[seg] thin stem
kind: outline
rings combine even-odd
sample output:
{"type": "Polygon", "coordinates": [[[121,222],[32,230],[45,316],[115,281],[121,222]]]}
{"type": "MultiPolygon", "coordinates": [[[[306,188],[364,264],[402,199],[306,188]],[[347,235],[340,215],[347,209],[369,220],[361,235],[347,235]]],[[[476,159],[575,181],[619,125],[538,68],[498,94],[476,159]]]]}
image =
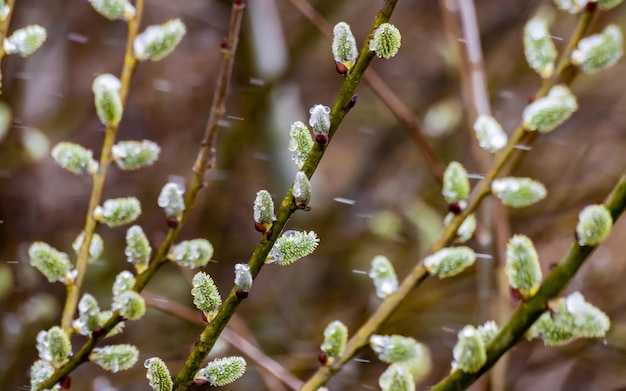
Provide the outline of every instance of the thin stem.
{"type": "MultiPolygon", "coordinates": [[[[597,247],[580,246],[575,240],[565,255],[545,279],[536,295],[526,302],[521,304],[513,316],[487,348],[487,362],[478,373],[471,374],[460,371],[456,371],[431,388],[432,391],[441,391],[464,390],[497,362],[500,357],[520,340],[526,331],[546,310],[546,303],[558,296],[571,280],[587,258],[591,255],[597,247]]],[[[626,209],[626,173],[620,179],[612,191],[606,199],[604,204],[610,211],[615,222],[626,209]]]]}
{"type": "MultiPolygon", "coordinates": [[[[0,24],[0,43],[3,43],[7,36],[10,23],[14,8],[15,4],[15,0],[8,0],[5,5],[9,7],[9,12],[4,20],[0,24]]],[[[4,44],[0,44],[0,64],[6,53],[4,48],[4,44]]],[[[0,92],[1,94],[2,82],[2,74],[0,70],[0,92]]]]}
{"type": "MultiPolygon", "coordinates": [[[[413,268],[400,285],[398,291],[386,298],[370,317],[349,340],[343,355],[337,358],[331,366],[321,366],[302,387],[300,391],[314,391],[325,384],[333,375],[355,355],[358,350],[367,345],[369,337],[382,325],[408,296],[412,289],[418,286],[430,276],[420,261],[413,268]]],[[[429,253],[435,252],[452,243],[460,225],[481,203],[484,198],[491,194],[491,184],[518,151],[515,147],[519,144],[528,132],[524,129],[523,125],[519,125],[512,134],[505,148],[496,155],[489,170],[486,174],[484,179],[479,182],[469,198],[467,207],[448,224],[431,247],[429,253]]],[[[568,46],[568,50],[573,50],[588,28],[596,9],[591,8],[586,10],[581,18],[568,46]]],[[[548,82],[539,89],[536,97],[545,96],[553,84],[548,82]]],[[[560,71],[555,80],[561,81],[563,74],[570,71],[571,65],[560,67],[560,71]]],[[[569,58],[571,52],[563,52],[563,58],[569,58]]],[[[526,141],[527,145],[533,141],[535,137],[529,137],[526,141]]],[[[509,164],[507,168],[511,170],[513,166],[509,164]]]]}
{"type": "MultiPolygon", "coordinates": [[[[105,136],[102,148],[98,172],[93,175],[93,185],[86,216],[85,225],[83,231],[83,240],[77,256],[76,265],[77,275],[73,284],[68,284],[67,295],[61,321],[61,326],[68,335],[72,335],[72,329],[71,325],[76,309],[89,258],[89,251],[93,236],[98,225],[93,215],[95,208],[100,204],[109,165],[113,160],[111,150],[116,141],[118,133],[118,126],[108,126],[105,131],[105,136]]],[[[135,7],[136,12],[134,17],[128,21],[128,34],[123,67],[121,75],[121,88],[119,92],[123,107],[125,104],[132,74],[136,64],[136,60],[133,55],[133,43],[137,35],[143,11],[144,0],[137,0],[135,7]]]]}
{"type": "MultiPolygon", "coordinates": [[[[420,151],[426,162],[434,179],[441,184],[443,181],[443,175],[444,167],[436,153],[424,137],[422,129],[416,120],[415,116],[412,112],[384,81],[375,70],[368,68],[363,78],[371,89],[404,126],[420,151]]],[[[302,15],[306,17],[328,41],[332,41],[333,37],[332,32],[333,28],[327,20],[318,12],[313,7],[307,0],[289,0],[294,7],[300,11],[302,15]]]]}
{"type": "MultiPolygon", "coordinates": [[[[236,288],[233,287],[218,313],[211,323],[201,333],[192,351],[174,382],[174,391],[185,390],[191,383],[195,374],[210,351],[218,337],[242,301],[236,294],[236,288]]],[[[329,132],[329,143],[350,108],[350,102],[358,84],[374,55],[366,43],[362,48],[358,59],[351,71],[344,81],[330,113],[331,125],[329,132]]],[[[263,236],[252,255],[248,263],[251,269],[252,274],[255,278],[261,269],[271,249],[291,215],[296,209],[291,190],[290,188],[280,205],[276,214],[277,218],[270,233],[263,236]]],[[[372,38],[374,30],[381,24],[388,21],[398,0],[385,0],[373,23],[369,34],[365,41],[367,43],[372,38]]],[[[324,154],[326,147],[316,144],[309,156],[302,170],[310,179],[324,154]]]]}

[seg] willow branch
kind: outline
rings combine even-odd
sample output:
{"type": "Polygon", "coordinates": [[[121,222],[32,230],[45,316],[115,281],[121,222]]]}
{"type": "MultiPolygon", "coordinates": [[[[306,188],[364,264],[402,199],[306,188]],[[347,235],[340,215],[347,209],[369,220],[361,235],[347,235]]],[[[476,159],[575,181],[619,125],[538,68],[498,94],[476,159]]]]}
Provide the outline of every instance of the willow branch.
{"type": "MultiPolygon", "coordinates": [[[[373,37],[373,32],[379,25],[388,21],[398,0],[385,0],[373,23],[369,34],[360,52],[359,58],[344,81],[330,113],[331,125],[329,131],[329,142],[331,141],[339,126],[351,107],[351,101],[357,86],[374,55],[366,43],[373,37]]],[[[212,348],[216,340],[243,299],[236,296],[236,287],[233,287],[218,313],[211,323],[206,327],[199,337],[183,368],[174,381],[174,391],[180,391],[185,389],[191,384],[193,377],[212,348]]],[[[292,192],[290,188],[281,203],[276,213],[277,218],[273,225],[272,230],[260,240],[248,263],[253,277],[257,276],[264,264],[268,254],[290,217],[296,210],[292,192]]],[[[302,169],[302,170],[310,179],[324,154],[327,147],[316,143],[302,169]]]]}
{"type": "MultiPolygon", "coordinates": [[[[107,126],[101,153],[98,172],[93,175],[93,184],[83,230],[84,236],[76,261],[77,276],[73,284],[68,284],[67,295],[62,315],[61,326],[68,335],[72,335],[72,329],[71,325],[76,309],[89,258],[89,251],[93,236],[99,224],[94,217],[94,209],[100,204],[108,169],[113,160],[112,153],[112,148],[116,141],[118,133],[118,125],[115,126],[107,126]]],[[[119,92],[123,107],[125,104],[132,74],[136,64],[136,60],[133,55],[133,43],[138,33],[144,4],[144,0],[137,0],[135,7],[136,11],[135,16],[128,21],[128,33],[123,67],[121,75],[121,88],[119,92]]]]}
{"type": "MultiPolygon", "coordinates": [[[[15,4],[15,0],[8,0],[5,5],[9,7],[9,12],[5,18],[0,24],[0,42],[4,42],[8,34],[8,31],[15,4]]],[[[0,45],[0,64],[6,53],[4,47],[4,45],[0,45]]],[[[0,92],[1,94],[2,80],[2,75],[0,70],[0,92]]]]}
{"type": "MultiPolygon", "coordinates": [[[[592,254],[596,247],[580,246],[575,240],[566,254],[546,278],[535,296],[528,301],[522,304],[493,341],[487,347],[487,362],[478,373],[471,374],[460,371],[456,371],[431,388],[432,391],[441,391],[464,390],[490,368],[505,352],[516,344],[531,326],[546,310],[546,303],[558,296],[571,280],[588,257],[592,254]]],[[[604,203],[611,213],[613,221],[617,220],[626,208],[626,173],[620,179],[615,187],[606,199],[604,203]]]]}
{"type": "MultiPolygon", "coordinates": [[[[332,376],[354,357],[357,352],[368,344],[369,337],[385,322],[408,296],[411,291],[422,283],[429,277],[429,273],[419,261],[400,284],[398,290],[386,298],[370,317],[349,340],[343,354],[335,359],[333,365],[320,367],[302,387],[300,391],[314,391],[325,384],[332,376]]],[[[467,206],[462,213],[454,217],[450,223],[445,227],[439,237],[431,247],[429,253],[435,252],[449,245],[454,241],[458,228],[465,219],[476,210],[484,198],[491,194],[491,184],[509,162],[507,168],[511,169],[513,165],[511,161],[520,152],[516,147],[525,137],[529,133],[535,134],[537,132],[527,132],[521,123],[514,131],[504,149],[496,155],[488,172],[471,193],[467,206]]],[[[566,51],[562,54],[563,58],[569,58],[572,51],[587,30],[596,10],[592,8],[585,11],[580,19],[566,51]]],[[[575,74],[568,80],[564,80],[564,75],[571,72],[572,65],[568,62],[566,66],[560,67],[558,75],[553,81],[544,83],[536,94],[537,98],[545,96],[551,87],[557,83],[571,82],[575,74]]],[[[525,141],[528,145],[534,141],[534,137],[527,137],[525,141]]]]}

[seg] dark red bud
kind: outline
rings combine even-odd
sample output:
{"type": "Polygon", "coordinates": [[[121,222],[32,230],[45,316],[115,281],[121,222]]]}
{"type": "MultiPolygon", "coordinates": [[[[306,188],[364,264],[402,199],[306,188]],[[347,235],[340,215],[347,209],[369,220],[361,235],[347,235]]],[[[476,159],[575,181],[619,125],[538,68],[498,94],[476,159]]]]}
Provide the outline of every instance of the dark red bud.
{"type": "Polygon", "coordinates": [[[550,262],[548,266],[548,270],[551,271],[557,267],[558,266],[558,262],[550,262]]]}
{"type": "Polygon", "coordinates": [[[326,364],[328,361],[328,357],[326,353],[322,352],[321,351],[318,355],[318,360],[322,365],[326,365],[326,364]]]}
{"type": "Polygon", "coordinates": [[[358,94],[356,94],[352,96],[350,102],[348,104],[348,110],[352,109],[356,104],[358,99],[358,94]]]}
{"type": "Polygon", "coordinates": [[[238,5],[242,5],[243,4],[243,0],[234,0],[234,4],[238,5]]]}
{"type": "Polygon", "coordinates": [[[266,230],[265,226],[260,223],[255,221],[254,223],[254,227],[256,231],[263,233],[267,231],[266,230]]]}
{"type": "Polygon", "coordinates": [[[98,326],[92,331],[92,335],[94,338],[98,338],[104,335],[105,334],[105,330],[102,326],[98,326]]]}
{"type": "Polygon", "coordinates": [[[237,298],[242,299],[242,300],[247,298],[249,294],[249,292],[241,290],[242,289],[237,289],[235,293],[236,293],[237,298]]]}
{"type": "Polygon", "coordinates": [[[169,217],[167,218],[166,219],[166,223],[169,228],[177,228],[179,224],[180,223],[178,219],[174,217],[169,217]]]}
{"type": "Polygon", "coordinates": [[[462,211],[461,205],[458,203],[456,202],[448,204],[448,211],[456,215],[460,214],[462,211]]]}
{"type": "Polygon", "coordinates": [[[597,3],[595,2],[596,1],[592,2],[591,1],[587,3],[585,7],[585,11],[590,12],[594,11],[597,7],[597,3]]]}
{"type": "Polygon", "coordinates": [[[348,72],[349,70],[347,66],[341,62],[340,61],[336,61],[335,64],[337,73],[338,73],[345,76],[348,72]]]}
{"type": "Polygon", "coordinates": [[[228,45],[228,41],[226,37],[225,37],[221,39],[220,45],[221,49],[226,49],[228,45]]]}
{"type": "Polygon", "coordinates": [[[519,290],[516,288],[510,287],[510,293],[513,299],[517,300],[518,301],[522,301],[523,299],[523,297],[519,290]]]}
{"type": "Polygon", "coordinates": [[[62,378],[59,383],[60,383],[60,388],[63,389],[70,389],[71,385],[71,376],[65,376],[67,377],[62,378]]]}
{"type": "Polygon", "coordinates": [[[208,319],[205,313],[203,311],[202,314],[202,318],[203,322],[208,323],[208,319]]]}
{"type": "Polygon", "coordinates": [[[328,134],[326,133],[317,133],[315,136],[315,141],[322,146],[327,144],[328,142],[328,134]]]}

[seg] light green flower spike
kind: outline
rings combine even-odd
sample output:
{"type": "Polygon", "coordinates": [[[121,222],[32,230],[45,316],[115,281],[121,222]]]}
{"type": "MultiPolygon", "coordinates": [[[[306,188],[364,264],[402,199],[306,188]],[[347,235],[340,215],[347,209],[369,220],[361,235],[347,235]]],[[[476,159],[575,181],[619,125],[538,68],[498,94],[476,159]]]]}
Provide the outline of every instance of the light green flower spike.
{"type": "Polygon", "coordinates": [[[119,310],[122,317],[129,320],[138,320],[145,314],[146,308],[145,301],[141,295],[134,291],[130,290],[120,294],[120,295],[114,298],[114,302],[112,305],[112,310],[119,310]]]}
{"type": "Polygon", "coordinates": [[[177,183],[169,182],[163,186],[158,198],[157,202],[159,206],[164,209],[165,215],[169,218],[179,219],[185,210],[185,202],[183,197],[185,190],[183,186],[177,183]]]}
{"type": "Polygon", "coordinates": [[[46,29],[38,25],[30,25],[17,30],[9,37],[4,40],[4,49],[6,54],[18,54],[22,57],[28,57],[40,48],[43,44],[47,37],[46,29]]]}
{"type": "Polygon", "coordinates": [[[527,333],[527,339],[538,338],[542,339],[545,345],[550,346],[564,345],[574,340],[581,338],[600,338],[605,336],[610,326],[610,320],[603,312],[594,306],[586,302],[583,296],[580,292],[574,292],[564,299],[562,298],[555,301],[550,304],[551,311],[542,314],[536,322],[532,326],[527,333]]]}
{"type": "Polygon", "coordinates": [[[245,292],[249,292],[251,288],[253,282],[253,278],[248,264],[239,263],[235,265],[235,276],[234,283],[241,291],[245,292]]]}
{"type": "Polygon", "coordinates": [[[73,174],[78,175],[85,173],[95,174],[98,170],[98,163],[93,158],[92,151],[86,149],[80,145],[67,142],[60,142],[51,150],[51,155],[56,162],[60,166],[73,174]]]}
{"type": "Polygon", "coordinates": [[[458,341],[453,350],[453,354],[454,360],[452,364],[453,370],[458,369],[464,372],[471,373],[475,373],[479,371],[486,362],[486,350],[485,345],[479,332],[472,325],[466,325],[458,334],[458,341]]]}
{"type": "Polygon", "coordinates": [[[527,61],[531,68],[537,72],[544,79],[551,77],[554,71],[554,64],[558,54],[548,27],[548,23],[546,19],[542,17],[534,17],[525,25],[523,38],[524,46],[524,51],[527,61]]]}
{"type": "MultiPolygon", "coordinates": [[[[98,321],[98,325],[101,326],[105,325],[109,321],[113,315],[113,312],[109,310],[104,310],[97,314],[98,321]]],[[[123,331],[125,324],[124,322],[120,322],[115,326],[113,328],[105,337],[108,338],[119,334],[123,331]]]]}
{"type": "Polygon", "coordinates": [[[378,255],[372,259],[370,269],[368,275],[373,281],[376,289],[376,293],[377,297],[384,299],[398,290],[398,279],[392,264],[388,258],[382,255],[378,255]]]}
{"type": "Polygon", "coordinates": [[[172,52],[180,42],[186,33],[186,28],[182,21],[177,18],[169,21],[161,25],[153,25],[149,27],[135,38],[133,47],[135,56],[138,60],[146,60],[159,61],[164,58],[172,52]]]}
{"type": "MultiPolygon", "coordinates": [[[[45,360],[40,359],[33,363],[30,369],[30,382],[31,390],[36,390],[46,381],[54,374],[54,368],[50,362],[45,360]]],[[[58,391],[61,389],[59,384],[57,383],[48,391],[58,391]]]]}
{"type": "Polygon", "coordinates": [[[526,130],[531,131],[537,130],[542,133],[547,133],[551,131],[568,119],[578,108],[576,97],[571,92],[567,86],[562,85],[558,85],[551,88],[547,95],[536,100],[525,108],[523,112],[523,125],[526,130]]]}
{"type": "Polygon", "coordinates": [[[46,243],[42,242],[34,242],[29,246],[28,253],[30,260],[30,264],[40,271],[48,280],[50,282],[60,281],[66,283],[72,280],[71,273],[71,266],[68,255],[66,253],[60,252],[46,243]]]}
{"type": "Polygon", "coordinates": [[[492,153],[493,153],[501,149],[506,145],[508,137],[507,136],[499,122],[494,117],[487,115],[481,115],[475,120],[474,127],[475,133],[480,147],[492,153]]]}
{"type": "Polygon", "coordinates": [[[255,225],[260,232],[268,232],[276,219],[274,212],[274,204],[270,193],[266,190],[261,190],[257,192],[254,203],[253,210],[255,225]]]}
{"type": "Polygon", "coordinates": [[[193,278],[192,283],[193,287],[191,293],[194,298],[193,301],[195,306],[204,313],[208,321],[211,321],[217,312],[217,310],[222,303],[222,300],[216,285],[211,277],[207,274],[203,272],[198,272],[193,278]]]}
{"type": "Polygon", "coordinates": [[[135,346],[127,344],[121,344],[119,345],[111,345],[100,348],[95,348],[89,356],[89,360],[95,363],[104,369],[111,372],[116,373],[122,370],[128,370],[134,366],[138,359],[139,352],[135,346]]]}
{"type": "Polygon", "coordinates": [[[601,34],[597,34],[581,39],[576,49],[572,52],[571,59],[574,64],[578,66],[585,72],[590,74],[610,67],[616,64],[623,54],[623,39],[621,29],[615,25],[608,25],[601,34]]]}
{"type": "Polygon", "coordinates": [[[114,297],[118,296],[125,292],[132,290],[136,282],[134,275],[130,271],[124,270],[117,275],[112,287],[112,292],[114,297]]]}
{"type": "Polygon", "coordinates": [[[315,250],[319,243],[319,240],[316,233],[312,231],[308,232],[296,231],[286,231],[282,236],[278,238],[267,257],[266,263],[276,263],[283,266],[290,264],[302,258],[311,254],[315,250]]]}
{"type": "Polygon", "coordinates": [[[331,365],[336,357],[343,355],[348,338],[348,329],[342,322],[335,320],[328,324],[324,331],[324,340],[320,348],[326,354],[328,358],[325,365],[331,365]]]}
{"type": "Polygon", "coordinates": [[[440,279],[450,277],[458,274],[474,263],[476,258],[474,250],[465,246],[460,246],[456,247],[452,247],[444,248],[433,254],[425,258],[423,262],[424,267],[433,275],[437,275],[440,279]]]}
{"type": "MultiPolygon", "coordinates": [[[[104,244],[102,238],[98,233],[94,233],[90,245],[89,252],[89,256],[90,260],[95,260],[99,258],[103,251],[104,244]]],[[[72,244],[72,248],[76,253],[78,255],[84,239],[84,232],[81,232],[77,237],[72,244]]]]}
{"type": "Polygon", "coordinates": [[[348,24],[344,22],[340,22],[334,26],[333,31],[332,51],[335,61],[342,64],[345,68],[347,74],[353,66],[358,56],[358,51],[355,39],[348,24]]]}
{"type": "Polygon", "coordinates": [[[130,3],[128,0],[88,0],[94,9],[103,16],[110,20],[114,20],[118,19],[125,20],[129,20],[134,17],[136,12],[134,7],[130,3]]]}
{"type": "Polygon", "coordinates": [[[496,337],[500,330],[496,323],[493,321],[487,321],[482,325],[477,328],[478,333],[485,346],[489,345],[496,337]]]}
{"type": "Polygon", "coordinates": [[[72,325],[74,329],[77,332],[82,335],[89,336],[96,327],[100,326],[99,317],[100,309],[96,299],[91,294],[85,293],[81,298],[77,306],[79,317],[74,321],[72,325]]]}
{"type": "Polygon", "coordinates": [[[410,372],[415,380],[423,378],[429,371],[431,367],[431,357],[429,349],[424,345],[412,338],[399,335],[372,335],[369,341],[371,348],[377,353],[379,360],[389,364],[396,363],[404,365],[410,372]]]}
{"type": "Polygon", "coordinates": [[[613,8],[617,6],[622,3],[623,0],[597,0],[598,7],[601,9],[606,10],[613,8]]]}
{"type": "Polygon", "coordinates": [[[292,158],[300,170],[306,161],[314,143],[310,131],[302,121],[296,121],[291,125],[290,132],[290,140],[287,148],[292,152],[292,158]]]}
{"type": "Polygon", "coordinates": [[[115,162],[120,169],[127,171],[136,170],[153,164],[158,159],[160,152],[160,147],[154,142],[147,140],[143,140],[141,141],[123,141],[119,142],[112,147],[112,155],[115,162]]]}
{"type": "Polygon", "coordinates": [[[378,57],[388,59],[396,55],[401,45],[401,35],[399,30],[394,25],[387,23],[382,23],[375,31],[373,35],[373,39],[370,40],[369,45],[369,49],[375,52],[378,57]]]}
{"type": "Polygon", "coordinates": [[[122,86],[120,80],[112,74],[102,74],[95,78],[92,86],[92,90],[94,93],[94,100],[97,113],[100,120],[106,127],[116,127],[119,123],[123,114],[123,106],[119,92],[122,86]]]}
{"type": "Polygon", "coordinates": [[[94,218],[110,227],[116,227],[130,223],[136,220],[141,213],[141,206],[138,199],[131,197],[124,198],[110,199],[105,201],[102,206],[96,207],[94,211],[94,218]]]}
{"type": "Polygon", "coordinates": [[[147,368],[146,378],[149,380],[149,384],[153,391],[171,391],[173,387],[172,379],[169,371],[166,365],[163,360],[157,357],[147,359],[144,363],[144,367],[147,368]]]}
{"type": "Polygon", "coordinates": [[[37,345],[37,349],[39,353],[39,358],[48,361],[57,366],[65,361],[72,352],[72,347],[68,336],[59,326],[54,326],[47,331],[40,331],[36,337],[37,345]]]}
{"type": "Polygon", "coordinates": [[[462,164],[461,164],[453,160],[447,167],[444,173],[442,193],[448,203],[460,202],[468,197],[470,189],[470,185],[467,172],[462,164]]]}
{"type": "Polygon", "coordinates": [[[584,208],[579,214],[579,218],[576,230],[578,241],[581,246],[596,246],[603,242],[610,232],[613,224],[611,213],[609,211],[604,205],[591,205],[584,208]]]}
{"type": "Polygon", "coordinates": [[[213,254],[214,249],[210,242],[205,239],[192,239],[194,240],[184,241],[176,245],[172,251],[169,258],[182,266],[192,268],[196,268],[204,266],[209,262],[213,254]]]}
{"type": "Polygon", "coordinates": [[[197,384],[204,384],[208,382],[211,386],[223,386],[232,383],[244,374],[246,367],[246,362],[242,357],[234,356],[217,359],[212,361],[206,367],[199,370],[194,377],[194,382],[197,384]]]}
{"type": "MultiPolygon", "coordinates": [[[[468,241],[473,235],[475,231],[476,227],[476,219],[474,214],[470,214],[461,224],[457,230],[457,234],[455,239],[455,243],[463,243],[468,241]]],[[[456,215],[452,213],[448,213],[444,219],[444,226],[447,226],[452,220],[456,215]]]]}
{"type": "MultiPolygon", "coordinates": [[[[7,5],[5,0],[0,0],[0,21],[5,21],[10,12],[11,8],[7,5]]],[[[0,138],[1,140],[1,136],[0,138]]]]}
{"type": "Polygon", "coordinates": [[[542,277],[541,267],[537,253],[531,240],[523,235],[519,234],[513,236],[507,243],[505,272],[508,278],[509,284],[512,288],[517,289],[523,298],[526,300],[532,297],[537,291],[540,285],[542,277]]]}
{"type": "Polygon", "coordinates": [[[492,191],[493,195],[500,199],[504,205],[517,208],[528,206],[533,204],[545,198],[547,192],[543,184],[532,179],[528,178],[506,177],[508,178],[497,179],[492,182],[492,191]]]}
{"type": "Polygon", "coordinates": [[[379,385],[383,391],[415,391],[415,381],[409,370],[404,365],[395,363],[389,366],[381,375],[379,379],[379,385]]]}
{"type": "Polygon", "coordinates": [[[573,14],[582,11],[587,4],[591,0],[555,0],[556,6],[561,10],[563,10],[573,14]]]}
{"type": "Polygon", "coordinates": [[[309,180],[306,174],[302,171],[298,171],[295,177],[292,190],[292,194],[297,207],[305,210],[309,210],[308,204],[309,204],[311,197],[311,185],[309,180]]]}
{"type": "Polygon", "coordinates": [[[126,247],[124,252],[127,257],[127,261],[133,264],[138,274],[143,273],[148,268],[152,249],[146,236],[142,228],[138,225],[134,225],[127,230],[126,237],[126,247]]]}

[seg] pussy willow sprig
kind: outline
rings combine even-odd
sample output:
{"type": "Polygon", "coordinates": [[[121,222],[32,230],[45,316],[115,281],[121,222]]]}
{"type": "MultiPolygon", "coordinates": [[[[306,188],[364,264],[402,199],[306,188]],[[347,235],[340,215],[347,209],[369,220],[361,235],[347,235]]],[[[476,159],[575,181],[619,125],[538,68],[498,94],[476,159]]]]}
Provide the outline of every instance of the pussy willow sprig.
{"type": "MultiPolygon", "coordinates": [[[[411,270],[401,283],[397,291],[386,298],[383,302],[363,325],[356,331],[348,342],[343,355],[337,357],[333,365],[320,367],[302,387],[300,391],[314,391],[325,384],[332,376],[351,360],[358,351],[367,345],[370,336],[377,331],[409,295],[411,291],[425,281],[430,276],[428,271],[420,261],[411,270]]],[[[520,151],[515,147],[521,144],[530,145],[535,139],[538,132],[529,132],[521,123],[513,132],[506,146],[496,154],[490,167],[485,176],[475,187],[467,201],[467,206],[446,225],[438,238],[429,249],[429,253],[434,253],[451,244],[456,237],[458,229],[465,219],[473,213],[485,197],[490,196],[492,182],[506,170],[511,170],[518,162],[521,156],[520,151]]],[[[595,13],[595,7],[589,7],[581,15],[575,30],[566,47],[557,66],[557,70],[553,79],[545,79],[535,96],[536,99],[546,96],[550,89],[557,84],[569,84],[577,74],[576,69],[570,61],[571,54],[585,34],[595,13]]]]}
{"type": "MultiPolygon", "coordinates": [[[[83,241],[77,256],[76,263],[77,276],[73,284],[67,284],[67,295],[61,321],[61,325],[64,331],[71,335],[71,325],[76,309],[82,285],[87,269],[89,258],[89,250],[98,222],[93,213],[100,204],[109,166],[113,162],[112,150],[118,135],[118,124],[106,126],[101,153],[98,171],[93,174],[93,184],[83,230],[83,241]]],[[[132,75],[137,61],[133,55],[133,43],[138,33],[144,4],[144,0],[137,0],[135,7],[136,11],[133,17],[127,21],[128,31],[123,68],[120,79],[121,85],[119,95],[122,107],[125,104],[132,75]]]]}
{"type": "MultiPolygon", "coordinates": [[[[461,371],[456,371],[431,388],[432,391],[464,390],[497,362],[502,355],[519,341],[531,326],[546,310],[546,303],[557,296],[568,284],[585,261],[597,247],[591,246],[582,246],[575,240],[567,252],[554,269],[547,276],[536,293],[530,300],[523,302],[508,322],[501,330],[492,342],[486,348],[486,362],[477,373],[469,373],[461,371]]],[[[604,204],[610,212],[612,218],[615,222],[626,208],[626,174],[624,174],[606,199],[604,204]]]]}
{"type": "MultiPolygon", "coordinates": [[[[357,86],[375,53],[369,49],[368,43],[377,27],[388,21],[398,0],[387,0],[383,4],[373,23],[368,36],[365,40],[357,61],[344,81],[330,113],[330,127],[328,131],[328,142],[330,142],[336,131],[353,104],[352,99],[357,86]]],[[[216,340],[243,299],[237,295],[237,287],[233,287],[213,321],[206,327],[200,335],[192,351],[174,382],[174,391],[186,390],[193,380],[193,377],[212,348],[216,340]]],[[[278,238],[290,217],[297,209],[291,187],[280,204],[276,213],[276,219],[270,232],[265,234],[257,246],[248,263],[252,274],[255,278],[263,266],[271,249],[278,238]]],[[[327,147],[327,144],[316,143],[311,151],[307,160],[301,170],[310,178],[317,167],[327,147]]]]}

